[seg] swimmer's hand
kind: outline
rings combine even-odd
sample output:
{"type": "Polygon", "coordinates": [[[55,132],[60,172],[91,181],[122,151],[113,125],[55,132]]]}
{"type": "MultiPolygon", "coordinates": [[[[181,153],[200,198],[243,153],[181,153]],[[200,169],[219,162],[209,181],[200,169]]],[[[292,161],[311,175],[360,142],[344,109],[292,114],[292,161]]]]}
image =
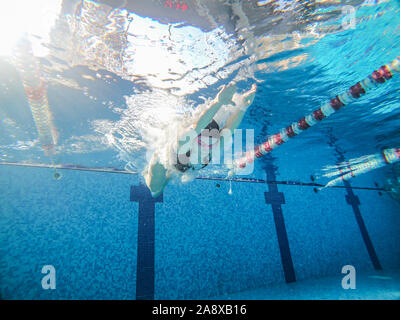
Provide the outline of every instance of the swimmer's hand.
{"type": "Polygon", "coordinates": [[[230,85],[228,86],[224,85],[223,87],[217,95],[215,100],[224,105],[234,104],[234,102],[232,100],[233,96],[237,90],[237,86],[235,85],[230,85]]]}
{"type": "Polygon", "coordinates": [[[257,85],[256,84],[252,84],[251,89],[244,94],[243,96],[246,98],[250,97],[252,94],[256,93],[257,87],[257,85]]]}
{"type": "Polygon", "coordinates": [[[232,98],[236,106],[240,108],[241,110],[246,111],[249,106],[253,103],[255,96],[256,91],[257,89],[257,85],[255,84],[253,84],[250,90],[242,94],[235,93],[232,98]]]}

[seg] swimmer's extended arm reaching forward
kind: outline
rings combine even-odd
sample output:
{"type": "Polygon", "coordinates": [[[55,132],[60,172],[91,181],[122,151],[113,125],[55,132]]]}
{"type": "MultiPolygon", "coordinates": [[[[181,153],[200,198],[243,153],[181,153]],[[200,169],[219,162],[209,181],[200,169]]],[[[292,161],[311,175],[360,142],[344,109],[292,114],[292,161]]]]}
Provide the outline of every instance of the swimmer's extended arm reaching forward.
{"type": "Polygon", "coordinates": [[[224,86],[219,92],[216,97],[201,113],[197,118],[194,123],[191,127],[186,129],[178,138],[177,149],[180,154],[184,154],[189,150],[187,149],[192,143],[194,138],[201,134],[203,129],[211,122],[216,114],[221,108],[224,105],[235,104],[232,100],[234,96],[237,89],[236,85],[232,85],[228,86],[224,86]],[[190,130],[195,130],[195,134],[189,134],[190,130]]]}
{"type": "Polygon", "coordinates": [[[224,129],[230,129],[232,132],[239,127],[248,108],[252,103],[254,101],[255,95],[257,89],[257,85],[253,84],[250,90],[242,94],[235,93],[232,99],[236,107],[236,109],[227,120],[224,126],[224,129]]]}
{"type": "Polygon", "coordinates": [[[189,150],[184,146],[190,146],[194,137],[196,137],[201,134],[203,129],[209,124],[224,105],[234,105],[235,109],[229,117],[222,129],[230,129],[233,135],[234,130],[238,128],[243,119],[248,107],[252,104],[257,89],[257,85],[253,84],[250,90],[242,94],[236,93],[237,89],[237,85],[224,86],[213,101],[210,104],[199,116],[197,122],[182,135],[181,138],[185,137],[187,140],[181,139],[178,142],[180,155],[185,153],[189,150]],[[195,130],[196,134],[191,136],[187,133],[191,130],[195,130]]]}
{"type": "Polygon", "coordinates": [[[194,130],[196,131],[197,135],[200,135],[202,131],[213,119],[215,115],[220,109],[224,105],[235,104],[232,100],[234,96],[237,89],[236,85],[229,86],[224,86],[217,95],[216,97],[204,111],[200,115],[197,121],[194,126],[194,130]]]}

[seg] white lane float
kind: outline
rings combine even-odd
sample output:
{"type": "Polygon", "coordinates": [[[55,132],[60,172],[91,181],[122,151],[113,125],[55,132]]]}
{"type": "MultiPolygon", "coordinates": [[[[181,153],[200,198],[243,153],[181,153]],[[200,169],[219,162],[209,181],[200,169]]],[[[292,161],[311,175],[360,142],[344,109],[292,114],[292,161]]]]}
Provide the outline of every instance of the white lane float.
{"type": "Polygon", "coordinates": [[[379,153],[371,155],[365,156],[340,163],[336,165],[327,167],[322,170],[327,171],[320,177],[334,178],[327,183],[324,187],[331,187],[336,185],[343,181],[346,181],[350,179],[360,175],[393,163],[400,161],[400,148],[392,148],[390,149],[386,149],[379,153]]]}

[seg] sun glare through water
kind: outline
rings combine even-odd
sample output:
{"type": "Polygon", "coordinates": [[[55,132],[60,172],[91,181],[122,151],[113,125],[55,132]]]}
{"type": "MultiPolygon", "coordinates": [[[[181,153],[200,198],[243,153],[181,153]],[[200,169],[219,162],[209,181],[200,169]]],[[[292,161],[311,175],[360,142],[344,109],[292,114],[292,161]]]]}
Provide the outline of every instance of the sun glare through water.
{"type": "Polygon", "coordinates": [[[12,55],[13,50],[17,42],[24,34],[35,36],[36,41],[33,41],[33,49],[36,56],[44,56],[47,52],[46,48],[40,45],[40,41],[47,40],[49,35],[50,30],[56,20],[61,8],[61,0],[20,0],[16,1],[1,1],[0,6],[0,56],[8,56],[12,55]]]}

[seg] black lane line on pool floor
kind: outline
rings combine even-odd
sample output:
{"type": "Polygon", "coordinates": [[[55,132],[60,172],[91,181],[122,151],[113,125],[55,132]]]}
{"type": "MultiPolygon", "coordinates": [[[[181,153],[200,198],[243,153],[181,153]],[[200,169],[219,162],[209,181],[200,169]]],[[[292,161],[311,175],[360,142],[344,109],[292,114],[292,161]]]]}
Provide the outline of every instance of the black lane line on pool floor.
{"type": "MultiPolygon", "coordinates": [[[[281,259],[285,279],[286,283],[296,282],[295,272],[290,250],[288,238],[285,224],[282,209],[282,205],[285,204],[285,198],[283,192],[279,192],[277,184],[268,183],[268,192],[264,192],[265,199],[266,203],[271,205],[273,213],[274,220],[277,236],[281,259]]],[[[270,156],[266,156],[266,167],[265,169],[267,177],[267,180],[276,180],[276,175],[277,167],[273,163],[273,158],[270,156]]]]}
{"type": "Polygon", "coordinates": [[[158,202],[163,202],[163,198],[162,194],[156,198],[153,198],[147,186],[141,184],[138,186],[131,186],[130,195],[130,202],[139,202],[138,217],[138,229],[137,252],[136,294],[136,300],[154,300],[155,262],[155,204],[158,202]]]}
{"type": "MultiPolygon", "coordinates": [[[[359,206],[361,204],[358,196],[354,194],[353,189],[349,181],[344,181],[344,185],[346,189],[347,193],[345,196],[346,201],[352,208],[364,242],[368,252],[370,258],[373,265],[376,270],[382,270],[382,267],[376,253],[360,211],[359,206]]],[[[336,143],[337,139],[333,136],[332,132],[329,132],[329,138],[328,145],[334,148],[336,155],[338,163],[345,162],[345,157],[343,152],[336,143]]]]}

